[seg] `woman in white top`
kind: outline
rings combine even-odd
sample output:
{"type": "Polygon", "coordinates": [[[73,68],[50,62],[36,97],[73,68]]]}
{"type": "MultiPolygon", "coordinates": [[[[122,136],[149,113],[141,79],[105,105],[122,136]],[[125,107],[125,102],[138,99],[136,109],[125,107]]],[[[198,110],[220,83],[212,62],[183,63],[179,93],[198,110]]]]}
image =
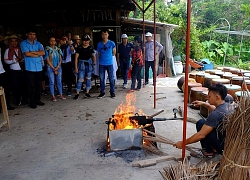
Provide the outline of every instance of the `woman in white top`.
{"type": "Polygon", "coordinates": [[[28,96],[28,92],[26,88],[27,87],[26,83],[24,61],[22,53],[19,45],[20,41],[19,37],[15,35],[10,35],[12,36],[9,36],[7,44],[8,44],[9,48],[6,49],[4,55],[4,62],[9,65],[10,65],[11,85],[11,90],[15,98],[16,103],[14,104],[19,105],[26,103],[27,103],[28,96]]]}

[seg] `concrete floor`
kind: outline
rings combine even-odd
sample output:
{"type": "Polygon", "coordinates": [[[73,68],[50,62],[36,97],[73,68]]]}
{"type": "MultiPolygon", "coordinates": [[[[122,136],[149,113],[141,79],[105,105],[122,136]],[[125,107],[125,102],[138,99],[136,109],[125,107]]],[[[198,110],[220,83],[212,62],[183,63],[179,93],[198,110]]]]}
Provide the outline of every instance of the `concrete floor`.
{"type": "MultiPolygon", "coordinates": [[[[88,99],[82,98],[84,94],[82,92],[79,100],[73,100],[74,93],[65,100],[59,100],[53,103],[50,96],[42,96],[42,101],[46,103],[45,106],[39,106],[36,110],[23,105],[19,106],[14,110],[9,112],[11,131],[3,127],[0,130],[0,179],[5,180],[102,180],[162,180],[163,178],[159,172],[170,165],[174,165],[178,163],[172,160],[159,163],[153,166],[142,168],[131,166],[134,161],[153,158],[159,156],[151,154],[145,154],[145,156],[133,156],[129,161],[115,153],[105,156],[104,150],[106,145],[107,131],[107,124],[104,123],[111,117],[118,105],[127,101],[125,99],[127,90],[121,88],[122,80],[117,80],[116,99],[113,99],[107,96],[102,99],[97,99],[98,91],[93,89],[91,94],[92,98],[88,99]]],[[[173,108],[183,107],[183,93],[177,88],[177,82],[181,76],[170,78],[157,78],[156,94],[156,108],[154,108],[154,93],[152,85],[145,86],[140,92],[134,92],[136,95],[136,108],[141,110],[149,116],[164,109],[164,112],[155,117],[173,118],[173,108]]],[[[182,139],[182,130],[183,122],[180,120],[170,120],[172,121],[154,122],[155,132],[175,142],[182,139]]],[[[158,149],[170,155],[181,156],[181,151],[169,145],[158,143],[158,149]]],[[[200,111],[188,108],[188,117],[196,120],[200,119],[198,112],[200,111]]],[[[195,133],[195,124],[187,122],[187,137],[195,133]]],[[[106,94],[109,95],[109,85],[106,88],[106,94]]],[[[192,146],[200,147],[199,142],[192,146]]],[[[2,114],[0,114],[0,120],[3,120],[2,114]]],[[[194,162],[199,160],[191,159],[194,162]]],[[[185,154],[189,155],[188,150],[185,154]]]]}

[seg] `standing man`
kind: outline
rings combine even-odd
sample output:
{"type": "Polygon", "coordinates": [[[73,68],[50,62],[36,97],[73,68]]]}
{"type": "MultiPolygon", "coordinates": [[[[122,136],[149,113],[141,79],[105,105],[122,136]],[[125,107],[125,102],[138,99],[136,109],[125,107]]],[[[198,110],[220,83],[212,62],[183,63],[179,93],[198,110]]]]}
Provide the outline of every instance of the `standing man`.
{"type": "Polygon", "coordinates": [[[114,42],[108,39],[109,35],[109,33],[107,29],[102,29],[101,31],[102,41],[100,41],[97,45],[97,49],[99,61],[99,71],[100,83],[101,91],[99,96],[97,97],[99,98],[103,98],[105,95],[105,71],[107,71],[110,84],[110,92],[111,98],[115,98],[115,82],[113,72],[113,56],[115,56],[116,52],[116,47],[114,42]]]}
{"type": "MultiPolygon", "coordinates": [[[[154,57],[154,41],[152,38],[152,34],[149,32],[148,31],[145,35],[146,39],[145,46],[145,85],[149,84],[148,83],[149,75],[149,69],[151,66],[153,73],[153,81],[155,76],[154,61],[155,59],[153,58],[156,56],[162,51],[163,47],[159,42],[155,41],[156,45],[157,48],[158,46],[158,49],[156,49],[156,53],[154,57]]],[[[155,84],[155,82],[152,83],[155,84]]]]}
{"type": "MultiPolygon", "coordinates": [[[[81,39],[79,35],[74,35],[72,39],[72,43],[73,41],[72,45],[76,51],[77,47],[78,47],[82,44],[80,43],[81,39]]],[[[75,53],[71,55],[72,69],[74,70],[75,68],[75,53]]],[[[75,86],[76,88],[77,84],[77,78],[78,77],[74,76],[73,83],[75,86]]]]}
{"type": "Polygon", "coordinates": [[[36,108],[38,104],[39,105],[44,106],[42,105],[46,104],[40,101],[41,95],[42,79],[43,61],[41,57],[45,55],[45,53],[44,49],[42,45],[39,41],[36,40],[36,34],[35,30],[31,29],[29,29],[26,33],[27,39],[22,41],[20,45],[24,58],[26,74],[27,75],[28,89],[29,99],[30,103],[29,104],[31,108],[36,108]]]}
{"type": "Polygon", "coordinates": [[[123,87],[125,90],[127,87],[128,72],[129,70],[131,61],[130,63],[130,61],[131,51],[133,47],[134,47],[132,43],[128,43],[128,36],[126,34],[122,34],[121,39],[122,39],[122,43],[118,45],[118,49],[117,58],[120,62],[120,66],[123,80],[124,80],[123,87]]]}
{"type": "Polygon", "coordinates": [[[65,84],[66,82],[67,88],[67,96],[71,96],[72,86],[72,85],[74,81],[73,67],[72,62],[72,54],[75,54],[75,50],[72,44],[73,44],[72,40],[71,39],[71,33],[68,32],[67,35],[63,36],[63,40],[61,45],[60,47],[63,54],[62,61],[62,79],[65,84]]]}

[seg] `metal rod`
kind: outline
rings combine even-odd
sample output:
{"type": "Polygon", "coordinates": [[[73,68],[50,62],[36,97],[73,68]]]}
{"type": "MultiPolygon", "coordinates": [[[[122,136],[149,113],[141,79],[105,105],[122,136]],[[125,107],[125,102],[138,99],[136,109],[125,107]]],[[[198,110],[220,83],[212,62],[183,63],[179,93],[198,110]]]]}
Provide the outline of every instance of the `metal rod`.
{"type": "Polygon", "coordinates": [[[154,94],[154,109],[156,109],[156,72],[157,74],[156,67],[156,5],[155,0],[151,1],[154,3],[154,7],[153,5],[154,11],[154,63],[152,71],[154,72],[153,74],[153,78],[154,94]]]}
{"type": "Polygon", "coordinates": [[[191,14],[191,0],[188,0],[187,3],[187,22],[186,39],[186,56],[185,73],[185,89],[186,89],[184,93],[184,111],[183,128],[183,135],[182,152],[182,162],[183,162],[185,158],[186,142],[187,117],[187,113],[188,95],[188,91],[187,93],[188,85],[188,77],[189,65],[190,47],[190,32],[191,14]]]}
{"type": "Polygon", "coordinates": [[[201,117],[203,120],[207,120],[206,119],[199,111],[198,113],[201,117]]]}

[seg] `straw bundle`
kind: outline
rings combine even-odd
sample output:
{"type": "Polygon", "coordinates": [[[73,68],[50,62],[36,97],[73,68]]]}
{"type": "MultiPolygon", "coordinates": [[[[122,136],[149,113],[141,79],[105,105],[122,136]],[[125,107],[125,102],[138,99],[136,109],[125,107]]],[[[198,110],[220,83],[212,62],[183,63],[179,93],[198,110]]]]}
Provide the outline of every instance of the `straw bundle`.
{"type": "Polygon", "coordinates": [[[224,150],[219,171],[219,179],[225,180],[232,179],[239,179],[241,180],[250,179],[250,101],[249,92],[244,92],[241,97],[239,103],[238,101],[238,106],[235,110],[233,114],[229,115],[227,123],[223,125],[223,128],[226,129],[226,134],[224,150]]]}
{"type": "Polygon", "coordinates": [[[199,167],[195,165],[191,166],[189,161],[186,159],[185,158],[184,162],[179,162],[177,166],[174,166],[170,165],[169,168],[163,168],[164,171],[159,171],[162,176],[165,180],[210,180],[214,179],[218,176],[218,172],[219,168],[218,167],[219,161],[214,163],[211,161],[210,160],[209,164],[205,162],[205,163],[199,166],[199,167]]]}

